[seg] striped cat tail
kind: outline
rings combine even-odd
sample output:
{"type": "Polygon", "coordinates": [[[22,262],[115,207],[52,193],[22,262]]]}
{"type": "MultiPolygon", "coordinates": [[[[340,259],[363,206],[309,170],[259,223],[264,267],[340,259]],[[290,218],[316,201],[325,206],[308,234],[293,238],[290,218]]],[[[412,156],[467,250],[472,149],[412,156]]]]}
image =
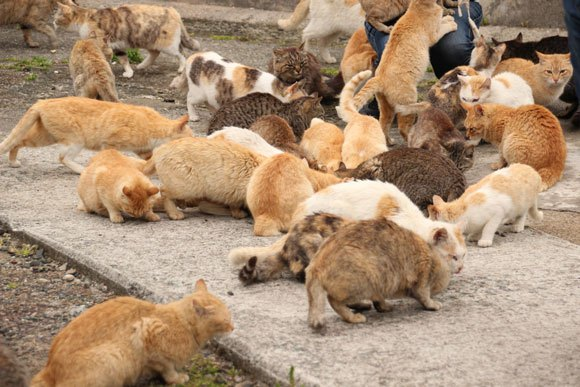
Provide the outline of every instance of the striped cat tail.
{"type": "MultiPolygon", "coordinates": [[[[337,109],[338,116],[345,122],[350,122],[354,116],[359,115],[358,110],[354,102],[354,95],[356,90],[360,84],[369,78],[373,73],[369,70],[365,70],[355,75],[344,87],[340,95],[339,107],[337,109]]],[[[371,94],[375,94],[372,85],[368,89],[369,99],[371,94]]],[[[372,80],[370,80],[357,95],[357,98],[367,87],[372,80]]],[[[362,103],[366,102],[366,100],[362,103]]]]}
{"type": "Polygon", "coordinates": [[[230,251],[228,255],[228,258],[233,265],[238,266],[245,265],[251,258],[255,256],[258,261],[262,260],[268,257],[276,254],[281,251],[288,237],[288,233],[269,246],[259,247],[245,247],[235,248],[230,251]]]}
{"type": "Polygon", "coordinates": [[[279,27],[283,30],[289,30],[296,29],[301,22],[305,19],[309,12],[310,0],[300,0],[289,19],[279,19],[277,23],[279,27]]]}
{"type": "Polygon", "coordinates": [[[36,109],[36,104],[29,108],[28,110],[9,134],[0,145],[0,154],[3,154],[9,151],[19,144],[24,138],[28,132],[40,119],[40,112],[36,109]]]}
{"type": "Polygon", "coordinates": [[[187,48],[193,51],[199,51],[201,47],[200,43],[189,35],[182,21],[181,22],[181,26],[180,24],[181,32],[180,51],[184,50],[183,49],[183,48],[187,48]]]}

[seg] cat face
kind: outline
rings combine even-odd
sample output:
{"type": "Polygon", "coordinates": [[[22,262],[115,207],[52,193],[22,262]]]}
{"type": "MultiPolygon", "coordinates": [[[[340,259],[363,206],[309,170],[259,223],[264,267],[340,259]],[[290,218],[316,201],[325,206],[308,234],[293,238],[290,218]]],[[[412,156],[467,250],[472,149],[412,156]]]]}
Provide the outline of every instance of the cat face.
{"type": "Polygon", "coordinates": [[[466,129],[466,134],[467,138],[475,142],[479,142],[482,138],[484,129],[491,125],[491,119],[485,115],[484,107],[481,105],[470,106],[462,102],[462,107],[467,111],[467,115],[465,120],[464,125],[466,129]]]}
{"type": "Polygon", "coordinates": [[[465,241],[462,234],[462,229],[463,223],[456,225],[447,224],[442,222],[437,226],[444,226],[433,229],[430,239],[428,243],[433,247],[436,252],[440,257],[444,258],[453,273],[459,273],[463,267],[463,260],[467,250],[465,245],[465,241]]]}
{"type": "Polygon", "coordinates": [[[73,4],[68,4],[68,5],[57,2],[58,8],[54,18],[54,23],[55,29],[61,27],[68,31],[74,30],[85,21],[81,19],[81,14],[77,12],[77,7],[73,4]]]}
{"type": "Polygon", "coordinates": [[[145,186],[137,185],[132,187],[128,186],[124,186],[122,190],[122,196],[120,202],[122,211],[135,218],[140,218],[152,210],[154,200],[151,198],[159,192],[159,188],[155,186],[143,187],[145,186]]]}
{"type": "Polygon", "coordinates": [[[464,172],[472,167],[474,163],[473,159],[475,146],[472,144],[468,144],[463,141],[454,141],[454,142],[443,144],[444,147],[449,154],[450,159],[453,161],[460,171],[464,172]]]}
{"type": "Polygon", "coordinates": [[[491,78],[483,76],[466,76],[458,75],[458,79],[461,83],[460,98],[463,103],[472,104],[480,103],[488,98],[491,92],[491,78]]]}
{"type": "Polygon", "coordinates": [[[272,62],[273,66],[274,74],[285,83],[292,83],[302,79],[303,77],[303,72],[308,63],[307,55],[299,48],[281,48],[279,49],[274,49],[273,52],[272,62]]]}
{"type": "Polygon", "coordinates": [[[201,279],[196,282],[195,291],[191,297],[192,306],[196,316],[196,322],[201,323],[204,327],[208,336],[212,336],[230,333],[235,329],[232,321],[231,314],[226,305],[220,300],[209,292],[204,281],[201,279]]]}
{"type": "Polygon", "coordinates": [[[537,56],[540,59],[539,66],[542,72],[542,76],[545,82],[550,86],[560,86],[568,82],[572,75],[572,67],[570,59],[570,54],[558,54],[546,55],[536,51],[537,56]]]}

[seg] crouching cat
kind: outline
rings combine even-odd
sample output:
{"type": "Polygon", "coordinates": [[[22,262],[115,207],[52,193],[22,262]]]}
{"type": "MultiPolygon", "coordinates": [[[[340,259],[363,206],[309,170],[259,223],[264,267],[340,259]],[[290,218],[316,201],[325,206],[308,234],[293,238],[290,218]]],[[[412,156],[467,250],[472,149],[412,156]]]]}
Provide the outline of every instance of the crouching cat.
{"type": "Polygon", "coordinates": [[[263,137],[249,129],[235,127],[226,127],[207,136],[208,139],[224,139],[236,143],[249,149],[265,157],[269,157],[283,153],[282,151],[269,144],[263,137]]]}
{"type": "Polygon", "coordinates": [[[442,304],[430,297],[447,288],[453,273],[459,273],[463,266],[463,257],[455,254],[455,245],[446,228],[433,229],[427,240],[387,219],[378,219],[354,222],[341,228],[324,243],[306,270],[306,285],[309,306],[308,319],[309,325],[315,329],[325,328],[324,309],[327,299],[334,310],[348,323],[361,323],[366,321],[366,317],[359,313],[353,313],[348,306],[370,299],[378,312],[387,312],[393,308],[384,299],[409,295],[416,299],[425,309],[435,311],[440,309],[442,304]]]}
{"type": "Polygon", "coordinates": [[[513,220],[511,231],[518,233],[524,230],[527,213],[536,220],[542,220],[543,216],[542,212],[538,210],[538,195],[541,190],[542,183],[540,175],[530,166],[516,163],[501,169],[485,177],[477,183],[469,187],[461,197],[452,202],[447,203],[437,195],[433,197],[433,204],[428,207],[430,219],[452,222],[464,221],[468,240],[478,240],[478,247],[488,247],[492,245],[495,232],[502,225],[513,220]]]}
{"type": "Polygon", "coordinates": [[[182,384],[190,380],[186,372],[179,372],[209,339],[217,335],[226,334],[234,329],[230,313],[225,304],[209,292],[204,281],[198,280],[193,293],[169,304],[156,304],[130,297],[117,297],[92,307],[70,322],[53,340],[46,365],[33,379],[32,386],[115,386],[134,385],[141,375],[160,374],[167,384],[182,384]]]}

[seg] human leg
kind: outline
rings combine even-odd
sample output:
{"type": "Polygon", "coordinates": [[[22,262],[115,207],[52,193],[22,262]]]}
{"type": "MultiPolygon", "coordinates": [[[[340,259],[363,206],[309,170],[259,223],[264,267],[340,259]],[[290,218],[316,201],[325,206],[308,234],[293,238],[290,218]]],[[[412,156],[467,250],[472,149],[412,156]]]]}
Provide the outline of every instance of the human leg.
{"type": "MultiPolygon", "coordinates": [[[[574,71],[574,85],[576,90],[580,90],[580,76],[576,76],[580,73],[580,1],[576,0],[563,0],[565,21],[568,32],[568,42],[571,55],[571,60],[574,71]]],[[[571,121],[572,125],[577,128],[580,127],[580,106],[573,115],[571,121]]]]}

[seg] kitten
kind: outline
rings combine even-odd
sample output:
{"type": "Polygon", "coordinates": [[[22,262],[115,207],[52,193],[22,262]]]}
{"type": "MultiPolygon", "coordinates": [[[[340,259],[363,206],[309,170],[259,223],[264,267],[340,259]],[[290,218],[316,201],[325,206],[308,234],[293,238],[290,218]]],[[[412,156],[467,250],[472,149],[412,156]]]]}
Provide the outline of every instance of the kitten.
{"type": "Polygon", "coordinates": [[[539,52],[536,52],[540,60],[537,65],[532,62],[524,59],[514,58],[503,61],[496,67],[496,73],[508,71],[518,74],[528,83],[532,90],[535,103],[540,105],[547,106],[553,103],[560,97],[563,92],[564,88],[572,76],[573,69],[570,59],[570,54],[554,54],[546,55],[539,52]]]}
{"type": "Polygon", "coordinates": [[[360,72],[373,69],[373,64],[377,57],[376,53],[368,41],[364,26],[355,31],[347,43],[343,55],[340,65],[340,71],[344,83],[348,82],[353,77],[360,72]]]}
{"type": "Polygon", "coordinates": [[[251,93],[251,94],[233,101],[221,107],[211,118],[208,126],[207,135],[226,126],[234,126],[248,128],[260,117],[273,114],[277,115],[285,119],[290,125],[296,137],[300,140],[304,132],[308,127],[312,118],[324,116],[324,110],[320,103],[321,97],[312,96],[302,97],[287,103],[282,102],[270,94],[264,93],[251,93]]]}
{"type": "Polygon", "coordinates": [[[474,144],[467,144],[465,137],[459,130],[454,127],[450,119],[442,110],[432,107],[419,114],[418,119],[411,129],[408,136],[408,146],[412,148],[422,148],[449,157],[460,171],[465,171],[473,166],[474,144]]]}
{"type": "Polygon", "coordinates": [[[339,169],[335,174],[340,177],[349,177],[359,180],[378,180],[394,184],[399,189],[417,206],[422,210],[426,210],[427,206],[432,203],[432,195],[438,195],[453,200],[459,197],[465,190],[466,182],[464,175],[448,158],[436,153],[422,149],[410,148],[398,148],[378,155],[362,163],[355,170],[339,169]]]}
{"type": "Polygon", "coordinates": [[[247,205],[254,219],[254,235],[261,236],[267,236],[278,235],[282,232],[287,232],[291,225],[293,215],[298,205],[316,192],[330,185],[338,183],[341,179],[331,174],[315,171],[309,168],[306,163],[290,154],[282,154],[271,157],[256,168],[249,181],[247,189],[247,205]]]}
{"type": "Polygon", "coordinates": [[[87,39],[78,40],[71,51],[69,62],[69,67],[76,96],[92,98],[113,102],[118,102],[119,100],[115,84],[115,77],[111,69],[109,62],[111,60],[113,53],[106,41],[102,36],[98,36],[95,32],[91,32],[87,39]]]}
{"type": "Polygon", "coordinates": [[[371,76],[371,70],[366,70],[353,77],[345,86],[340,96],[340,103],[337,112],[340,118],[348,124],[344,130],[344,139],[341,152],[341,157],[347,168],[355,168],[363,162],[379,154],[388,150],[387,145],[387,141],[379,123],[374,117],[361,114],[356,109],[353,104],[353,95],[357,87],[371,76]]]}
{"type": "Polygon", "coordinates": [[[344,141],[344,134],[336,125],[326,122],[318,118],[314,118],[311,122],[310,126],[305,132],[300,145],[309,157],[316,161],[324,168],[329,171],[333,172],[339,169],[342,158],[341,154],[344,141]]]}
{"type": "Polygon", "coordinates": [[[353,313],[347,305],[370,299],[377,311],[383,313],[393,309],[384,299],[388,298],[408,296],[416,299],[425,309],[435,311],[442,307],[441,303],[432,299],[432,295],[439,293],[447,288],[453,273],[459,273],[463,266],[463,257],[455,254],[453,241],[446,228],[437,228],[432,231],[427,240],[387,219],[379,219],[358,221],[341,228],[326,240],[306,270],[306,287],[309,305],[308,322],[312,329],[321,329],[325,327],[324,310],[327,299],[335,311],[348,323],[361,323],[366,321],[366,317],[359,313],[353,313]]]}
{"type": "Polygon", "coordinates": [[[108,216],[113,223],[119,223],[124,222],[122,212],[136,218],[143,218],[149,221],[159,221],[160,217],[152,212],[154,196],[159,193],[159,189],[142,173],[145,161],[125,156],[115,150],[111,149],[102,151],[92,158],[86,169],[81,173],[77,187],[77,191],[80,198],[79,210],[95,213],[104,216],[108,216]]]}
{"type": "Polygon", "coordinates": [[[495,69],[500,62],[506,49],[506,44],[500,44],[495,47],[485,41],[484,35],[481,35],[474,40],[474,48],[471,53],[469,66],[481,74],[490,77],[492,76],[495,69]]]}
{"type": "Polygon", "coordinates": [[[232,217],[241,218],[247,216],[242,208],[246,206],[246,195],[248,183],[253,172],[266,158],[238,144],[220,139],[195,138],[191,137],[177,140],[160,146],[153,151],[153,155],[147,162],[144,169],[146,176],[156,172],[161,184],[161,201],[169,218],[173,220],[181,220],[186,216],[176,207],[175,200],[187,201],[188,206],[196,206],[203,201],[228,206],[232,217]]]}
{"type": "Polygon", "coordinates": [[[268,143],[262,136],[252,130],[234,127],[225,127],[225,128],[215,132],[206,137],[209,139],[224,139],[238,144],[247,148],[252,151],[265,157],[269,157],[284,153],[280,149],[276,148],[268,143]]]}
{"type": "Polygon", "coordinates": [[[5,387],[25,387],[29,386],[29,377],[25,367],[21,363],[16,355],[5,343],[0,335],[0,379],[5,387]]]}
{"type": "Polygon", "coordinates": [[[186,372],[179,372],[209,339],[217,335],[227,334],[234,329],[229,311],[224,303],[209,292],[203,280],[198,280],[193,293],[169,304],[156,304],[130,297],[117,297],[92,307],[70,322],[53,340],[46,365],[33,379],[32,386],[55,386],[62,385],[87,386],[91,385],[108,386],[134,385],[141,375],[160,374],[167,384],[184,384],[189,378],[186,372]]]}
{"type": "Polygon", "coordinates": [[[425,103],[417,103],[417,84],[422,78],[429,63],[429,48],[433,45],[443,36],[457,29],[457,25],[451,16],[442,17],[442,9],[432,0],[412,0],[406,13],[396,22],[379,64],[375,72],[375,76],[369,80],[355,97],[354,104],[357,109],[364,105],[372,96],[376,94],[380,112],[380,124],[390,145],[388,133],[394,113],[401,113],[398,118],[399,130],[404,140],[415,118],[413,109],[424,107],[425,103]]]}
{"type": "Polygon", "coordinates": [[[466,76],[457,75],[461,84],[460,95],[461,102],[471,105],[485,103],[495,103],[513,107],[532,104],[534,103],[534,97],[531,88],[525,80],[517,74],[510,72],[501,72],[491,78],[484,75],[466,76]]]}
{"type": "Polygon", "coordinates": [[[447,203],[438,196],[433,196],[433,204],[428,207],[430,219],[452,222],[464,221],[467,240],[478,240],[478,246],[483,247],[492,246],[494,235],[500,226],[512,221],[511,231],[517,233],[523,231],[528,212],[535,220],[542,221],[543,214],[538,209],[538,194],[541,190],[542,180],[539,174],[530,166],[516,163],[496,171],[482,179],[477,183],[469,187],[463,195],[455,201],[447,203]]]}
{"type": "Polygon", "coordinates": [[[520,163],[529,165],[535,169],[542,178],[542,191],[554,185],[561,178],[565,166],[566,154],[566,144],[559,121],[550,111],[539,105],[528,105],[516,108],[493,104],[475,105],[474,107],[464,106],[467,111],[465,123],[467,130],[467,137],[476,141],[482,139],[495,145],[499,150],[499,162],[492,164],[492,169],[498,169],[514,163],[520,163]]]}
{"type": "Polygon", "coordinates": [[[84,168],[73,160],[83,148],[96,151],[107,148],[132,151],[143,157],[148,156],[154,147],[172,139],[191,136],[193,131],[187,126],[188,116],[175,120],[165,118],[151,108],[89,99],[80,97],[66,97],[40,100],[29,109],[0,145],[0,155],[9,151],[9,162],[11,167],[19,167],[20,163],[16,158],[21,147],[38,147],[56,144],[62,144],[68,146],[59,156],[61,163],[80,174],[84,168]]]}
{"type": "Polygon", "coordinates": [[[315,162],[315,160],[307,156],[306,152],[296,143],[296,136],[287,121],[283,118],[277,115],[267,115],[259,118],[250,126],[250,130],[262,137],[265,141],[274,147],[288,153],[292,154],[301,159],[307,159],[308,163],[310,164],[315,162]]]}
{"type": "Polygon", "coordinates": [[[110,37],[111,45],[124,69],[123,76],[129,78],[133,77],[133,70],[130,65],[125,50],[129,48],[142,48],[148,50],[148,56],[136,68],[143,69],[149,67],[157,58],[161,52],[177,57],[180,61],[179,72],[183,71],[186,63],[186,59],[181,52],[186,48],[196,51],[200,49],[200,44],[189,36],[178,13],[174,8],[151,5],[127,4],[112,8],[92,9],[79,7],[73,4],[66,5],[58,2],[59,7],[54,20],[55,26],[59,26],[71,31],[78,31],[81,38],[87,38],[90,32],[94,31],[102,33],[110,37]]]}

